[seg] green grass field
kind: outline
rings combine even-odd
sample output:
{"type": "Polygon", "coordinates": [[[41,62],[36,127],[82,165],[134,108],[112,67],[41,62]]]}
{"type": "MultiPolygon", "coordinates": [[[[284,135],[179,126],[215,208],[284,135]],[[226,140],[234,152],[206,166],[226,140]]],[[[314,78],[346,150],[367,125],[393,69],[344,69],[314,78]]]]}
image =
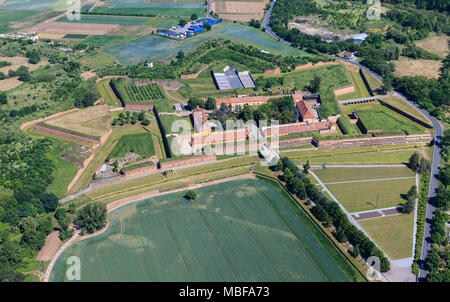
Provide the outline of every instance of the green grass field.
{"type": "Polygon", "coordinates": [[[77,39],[82,40],[88,37],[88,35],[80,34],[68,34],[64,36],[63,39],[77,39]]]}
{"type": "MultiPolygon", "coordinates": [[[[0,19],[0,25],[4,25],[10,23],[10,22],[19,21],[30,17],[37,14],[39,12],[34,11],[22,10],[14,10],[16,11],[6,10],[0,10],[0,19]]],[[[1,6],[0,5],[0,9],[3,7],[1,6]]]]}
{"type": "Polygon", "coordinates": [[[56,169],[54,173],[54,178],[52,183],[48,186],[47,191],[51,192],[60,198],[64,197],[67,192],[67,187],[72,180],[76,173],[78,169],[77,165],[61,157],[61,153],[63,152],[63,143],[56,139],[51,139],[53,144],[53,148],[48,154],[49,158],[55,163],[56,169]]]}
{"type": "Polygon", "coordinates": [[[338,100],[346,100],[350,99],[366,97],[370,97],[370,95],[358,71],[353,70],[351,69],[347,69],[348,74],[355,88],[355,91],[351,93],[344,94],[337,97],[338,100]]]}
{"type": "Polygon", "coordinates": [[[189,123],[189,124],[192,129],[192,126],[191,121],[189,117],[185,117],[181,118],[177,116],[173,115],[161,115],[159,116],[165,132],[166,134],[175,133],[181,133],[181,128],[179,132],[173,131],[172,130],[172,125],[175,121],[179,120],[183,120],[189,123]]]}
{"type": "Polygon", "coordinates": [[[395,178],[402,177],[415,177],[415,173],[410,169],[406,167],[391,167],[387,168],[383,167],[378,167],[374,168],[337,168],[315,169],[313,170],[316,175],[320,178],[322,182],[326,183],[330,182],[349,181],[375,179],[395,178]]]}
{"type": "Polygon", "coordinates": [[[404,145],[393,149],[399,149],[397,150],[385,150],[392,147],[390,146],[378,146],[372,147],[350,148],[331,150],[316,150],[312,151],[308,150],[298,151],[286,151],[282,152],[282,156],[287,156],[294,159],[298,159],[304,161],[309,160],[311,164],[319,165],[326,164],[402,164],[407,163],[409,158],[413,153],[419,151],[413,147],[409,149],[404,145]]]}
{"type": "Polygon", "coordinates": [[[411,187],[415,184],[415,178],[410,178],[408,179],[381,181],[358,182],[335,184],[328,184],[326,186],[342,205],[350,212],[355,212],[398,206],[406,201],[402,199],[401,194],[406,194],[411,187]]]}
{"type": "Polygon", "coordinates": [[[340,110],[334,96],[334,88],[335,88],[347,85],[351,83],[348,77],[345,67],[341,64],[331,65],[302,70],[291,72],[283,76],[283,82],[284,86],[294,87],[299,90],[303,89],[314,77],[316,75],[321,78],[320,92],[323,102],[319,109],[320,115],[324,118],[331,115],[335,115],[340,113],[340,110]]]}
{"type": "Polygon", "coordinates": [[[390,258],[390,259],[394,260],[411,257],[413,256],[413,238],[414,216],[413,214],[403,214],[392,216],[366,220],[358,222],[361,226],[390,258]]]}
{"type": "Polygon", "coordinates": [[[193,203],[182,198],[183,192],[160,196],[127,206],[110,213],[110,227],[104,234],[79,242],[65,251],[58,260],[51,275],[51,281],[65,281],[65,265],[67,257],[75,255],[80,257],[82,265],[81,281],[348,281],[347,277],[339,266],[344,260],[334,251],[332,256],[317,237],[317,229],[311,230],[311,222],[303,215],[297,216],[285,198],[269,184],[256,180],[241,180],[203,188],[196,190],[198,197],[193,203]]]}
{"type": "Polygon", "coordinates": [[[140,159],[148,158],[155,155],[155,149],[153,140],[151,134],[144,132],[146,133],[131,134],[122,136],[119,141],[115,146],[110,155],[111,158],[119,158],[124,157],[126,153],[130,152],[135,153],[140,155],[140,159]]]}
{"type": "Polygon", "coordinates": [[[372,102],[368,103],[358,104],[344,106],[344,112],[349,115],[355,108],[360,118],[368,130],[375,130],[402,131],[408,134],[416,134],[427,133],[427,129],[422,126],[384,106],[376,102],[372,102]]]}
{"type": "Polygon", "coordinates": [[[102,47],[109,46],[123,42],[132,39],[131,37],[123,36],[119,36],[99,35],[92,35],[88,37],[83,41],[83,42],[89,45],[91,45],[97,47],[102,47]]]}

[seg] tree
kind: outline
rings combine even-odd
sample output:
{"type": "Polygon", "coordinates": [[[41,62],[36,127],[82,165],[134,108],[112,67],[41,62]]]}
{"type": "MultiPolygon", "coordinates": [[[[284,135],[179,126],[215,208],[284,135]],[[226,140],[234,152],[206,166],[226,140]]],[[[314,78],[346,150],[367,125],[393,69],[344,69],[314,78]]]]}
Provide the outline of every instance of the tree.
{"type": "Polygon", "coordinates": [[[420,160],[419,169],[419,173],[422,174],[429,172],[431,168],[431,164],[430,161],[425,158],[423,158],[420,160]]]}
{"type": "Polygon", "coordinates": [[[414,209],[414,202],[409,200],[407,200],[403,205],[402,209],[402,213],[408,214],[412,212],[414,209]]]}
{"type": "Polygon", "coordinates": [[[187,192],[186,193],[184,196],[185,199],[190,200],[195,200],[197,197],[196,193],[193,191],[191,190],[187,192]]]}
{"type": "Polygon", "coordinates": [[[7,97],[6,92],[0,91],[0,105],[7,104],[7,97]]]}
{"type": "Polygon", "coordinates": [[[439,169],[439,173],[438,176],[442,183],[446,186],[448,186],[450,183],[450,166],[448,165],[443,168],[442,167],[439,169]]]}
{"type": "Polygon", "coordinates": [[[58,198],[55,194],[46,192],[40,198],[40,199],[44,206],[45,211],[47,212],[51,212],[55,211],[58,205],[59,198],[58,200],[58,198]]]}
{"type": "Polygon", "coordinates": [[[307,175],[308,175],[310,167],[310,164],[308,159],[305,165],[303,165],[303,173],[307,175]]]}
{"type": "Polygon", "coordinates": [[[442,185],[439,185],[435,201],[435,206],[439,208],[448,209],[450,205],[450,188],[447,188],[442,185]]]}
{"type": "Polygon", "coordinates": [[[183,27],[183,26],[187,24],[187,21],[185,19],[181,19],[180,18],[179,25],[183,27]]]}
{"type": "Polygon", "coordinates": [[[143,126],[147,126],[151,123],[150,122],[148,119],[144,118],[141,122],[141,123],[143,126]]]}
{"type": "Polygon", "coordinates": [[[415,171],[417,170],[420,162],[420,154],[417,152],[416,152],[412,154],[409,159],[408,166],[411,169],[415,171]]]}
{"type": "Polygon", "coordinates": [[[207,23],[206,24],[205,22],[204,27],[207,31],[210,31],[211,29],[211,25],[207,23]]]}
{"type": "Polygon", "coordinates": [[[309,87],[310,92],[315,93],[317,93],[319,91],[321,82],[321,78],[317,75],[314,75],[314,77],[309,83],[309,87]]]}
{"type": "Polygon", "coordinates": [[[92,233],[96,231],[101,229],[106,226],[107,219],[107,215],[106,206],[99,203],[91,203],[82,208],[79,212],[75,222],[83,231],[87,231],[88,233],[92,233]]]}
{"type": "Polygon", "coordinates": [[[216,102],[214,98],[210,97],[209,96],[205,103],[205,109],[209,110],[213,110],[216,109],[216,102]]]}
{"type": "Polygon", "coordinates": [[[192,110],[198,107],[201,108],[203,108],[205,106],[204,102],[197,97],[190,97],[188,101],[188,107],[192,110]]]}
{"type": "Polygon", "coordinates": [[[22,66],[20,66],[16,71],[16,75],[17,75],[19,80],[24,82],[28,82],[31,78],[28,67],[22,66]]]}
{"type": "Polygon", "coordinates": [[[34,64],[38,64],[41,59],[38,52],[34,49],[30,51],[29,50],[26,54],[26,57],[29,59],[29,63],[34,64]]]}
{"type": "Polygon", "coordinates": [[[193,22],[194,20],[198,19],[198,15],[194,13],[193,13],[190,18],[193,22]]]}
{"type": "Polygon", "coordinates": [[[177,59],[180,60],[184,58],[185,56],[184,52],[183,51],[179,51],[176,56],[177,59]]]}

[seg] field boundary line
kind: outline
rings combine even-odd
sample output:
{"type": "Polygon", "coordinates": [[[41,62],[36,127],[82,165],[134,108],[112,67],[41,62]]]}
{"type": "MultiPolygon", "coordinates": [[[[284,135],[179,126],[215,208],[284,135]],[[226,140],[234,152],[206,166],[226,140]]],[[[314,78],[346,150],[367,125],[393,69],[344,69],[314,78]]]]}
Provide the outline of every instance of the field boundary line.
{"type": "Polygon", "coordinates": [[[207,229],[214,241],[219,250],[229,265],[235,277],[238,282],[241,282],[239,275],[236,270],[233,264],[227,255],[223,248],[223,247],[215,236],[214,232],[211,229],[206,219],[201,211],[201,208],[200,210],[194,202],[194,205],[202,219],[207,229]]]}
{"type": "Polygon", "coordinates": [[[133,239],[134,239],[137,252],[142,263],[146,274],[150,282],[152,279],[149,271],[147,265],[147,263],[144,258],[140,247],[138,244],[139,243],[137,238],[136,237],[132,223],[130,223],[130,229],[133,239]]]}
{"type": "Polygon", "coordinates": [[[367,182],[371,182],[384,181],[395,180],[412,179],[416,177],[414,176],[410,177],[400,177],[394,178],[376,179],[357,180],[348,181],[334,182],[322,183],[326,185],[341,184],[350,183],[367,182]]]}
{"type": "Polygon", "coordinates": [[[270,258],[264,246],[263,245],[257,238],[251,229],[249,225],[247,220],[242,214],[229,196],[227,192],[225,192],[225,194],[227,198],[238,215],[240,217],[241,217],[243,223],[244,223],[245,227],[250,234],[251,236],[256,242],[260,248],[264,255],[275,272],[278,274],[281,281],[285,281],[283,277],[270,258]]]}
{"type": "Polygon", "coordinates": [[[185,256],[179,243],[165,213],[164,209],[161,208],[163,207],[160,207],[161,211],[161,213],[171,235],[182,258],[185,265],[188,270],[188,271],[191,276],[193,282],[195,280],[193,271],[192,270],[187,260],[186,256],[185,256]]]}
{"type": "MultiPolygon", "coordinates": [[[[272,204],[267,198],[264,193],[257,192],[263,197],[263,198],[278,218],[285,228],[289,231],[294,235],[296,244],[301,248],[308,257],[312,260],[312,264],[316,267],[319,272],[324,278],[324,279],[329,281],[327,277],[320,267],[317,264],[315,260],[308,251],[302,244],[299,244],[303,241],[300,241],[299,237],[295,235],[293,231],[289,228],[284,220],[276,210],[273,206],[272,204]]],[[[315,237],[313,233],[311,231],[311,235],[315,237]]],[[[307,245],[307,242],[302,242],[306,245],[307,245]]],[[[316,240],[320,243],[318,239],[316,240]]],[[[326,250],[325,246],[324,249],[326,250]]]]}

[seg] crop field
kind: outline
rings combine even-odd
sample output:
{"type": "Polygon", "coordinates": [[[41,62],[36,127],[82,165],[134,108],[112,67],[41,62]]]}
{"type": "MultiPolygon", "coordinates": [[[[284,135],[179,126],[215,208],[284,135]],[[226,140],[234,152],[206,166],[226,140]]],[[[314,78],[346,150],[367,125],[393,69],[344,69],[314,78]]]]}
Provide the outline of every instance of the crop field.
{"type": "Polygon", "coordinates": [[[148,59],[153,60],[168,58],[175,55],[180,51],[187,51],[197,46],[204,41],[220,37],[243,43],[250,44],[258,48],[266,50],[274,54],[310,56],[305,52],[300,50],[286,45],[274,39],[266,33],[252,27],[246,25],[236,24],[229,22],[223,22],[214,25],[210,31],[179,41],[155,35],[151,35],[109,47],[104,50],[114,57],[122,64],[129,65],[139,63],[148,59]]]}
{"type": "MultiPolygon", "coordinates": [[[[0,20],[0,26],[3,26],[11,22],[18,21],[25,19],[37,14],[39,12],[26,10],[24,11],[20,10],[14,11],[6,10],[0,10],[0,20]]],[[[0,9],[3,7],[1,6],[0,5],[0,9]]]]}
{"type": "Polygon", "coordinates": [[[155,2],[140,0],[134,1],[118,0],[114,0],[106,6],[100,7],[95,7],[92,13],[116,15],[129,15],[152,16],[156,15],[165,16],[181,16],[186,17],[190,16],[194,13],[201,17],[205,16],[206,6],[203,1],[182,1],[178,2],[174,1],[167,1],[155,2]]]}
{"type": "Polygon", "coordinates": [[[180,19],[181,18],[171,17],[153,17],[155,18],[150,18],[152,19],[145,24],[151,26],[152,26],[156,28],[169,28],[179,23],[180,19]]]}
{"type": "MultiPolygon", "coordinates": [[[[327,184],[326,186],[345,208],[350,212],[355,212],[398,206],[405,202],[400,195],[406,194],[411,187],[415,184],[415,178],[408,178],[406,179],[375,181],[353,182],[334,184],[327,184]]],[[[389,167],[386,170],[386,175],[389,175],[389,167]]]]}
{"type": "Polygon", "coordinates": [[[344,112],[349,115],[355,108],[360,118],[368,130],[383,130],[402,131],[408,134],[416,134],[427,133],[427,129],[411,120],[376,102],[350,105],[344,106],[344,112]]]}
{"type": "Polygon", "coordinates": [[[88,37],[88,35],[74,34],[68,34],[64,36],[63,35],[63,39],[71,39],[82,40],[88,37]]]}
{"type": "Polygon", "coordinates": [[[95,15],[82,15],[80,20],[71,20],[73,21],[68,20],[66,16],[64,16],[56,20],[56,22],[80,23],[103,24],[117,24],[122,25],[139,26],[144,24],[150,20],[150,18],[144,17],[139,17],[117,16],[95,15]]]}
{"type": "Polygon", "coordinates": [[[372,179],[399,178],[397,177],[415,177],[415,174],[412,170],[405,166],[406,167],[388,167],[390,168],[382,167],[360,168],[334,168],[332,167],[324,169],[314,169],[314,173],[318,176],[321,181],[325,183],[345,181],[365,180],[372,179]]]}
{"type": "Polygon", "coordinates": [[[110,118],[107,106],[103,105],[104,106],[96,106],[74,112],[46,121],[45,124],[55,127],[69,130],[77,133],[84,134],[90,136],[101,136],[107,132],[109,125],[109,118],[110,118]]]}
{"type": "Polygon", "coordinates": [[[37,11],[50,10],[58,7],[65,4],[67,8],[66,0],[26,0],[28,1],[20,0],[7,0],[2,4],[0,5],[0,9],[11,10],[28,10],[37,11]]]}
{"type": "Polygon", "coordinates": [[[151,134],[144,132],[146,133],[132,134],[122,136],[110,154],[110,158],[121,158],[125,156],[129,152],[135,153],[140,155],[140,159],[144,159],[155,155],[155,149],[153,140],[151,134]]]}
{"type": "Polygon", "coordinates": [[[360,226],[365,230],[387,255],[392,260],[394,260],[411,257],[413,256],[413,239],[414,217],[413,213],[409,214],[403,214],[367,220],[359,221],[360,226]]]}
{"type": "Polygon", "coordinates": [[[266,6],[269,1],[265,0],[245,0],[241,1],[231,0],[232,1],[224,0],[219,0],[211,2],[211,10],[218,14],[220,18],[242,22],[248,22],[252,19],[261,20],[264,15],[264,10],[266,6]]]}
{"type": "Polygon", "coordinates": [[[89,45],[91,45],[97,47],[102,47],[109,46],[123,42],[131,39],[130,37],[124,36],[101,35],[89,35],[83,42],[89,45]]]}
{"type": "Polygon", "coordinates": [[[127,83],[125,79],[120,78],[111,80],[111,83],[115,86],[126,105],[127,104],[131,104],[148,103],[154,104],[159,112],[168,112],[173,111],[172,105],[166,98],[162,87],[158,84],[154,83],[142,86],[137,86],[131,83],[127,83]]]}
{"type": "Polygon", "coordinates": [[[275,187],[259,180],[240,180],[197,189],[197,199],[193,202],[185,200],[182,192],[156,197],[120,208],[109,215],[110,223],[109,229],[103,234],[79,242],[66,250],[58,260],[51,274],[51,281],[65,281],[65,269],[67,257],[75,255],[80,257],[82,264],[81,281],[349,281],[340,266],[348,265],[342,257],[327,248],[333,248],[327,240],[311,223],[302,211],[299,217],[285,195],[279,194],[275,187]]]}

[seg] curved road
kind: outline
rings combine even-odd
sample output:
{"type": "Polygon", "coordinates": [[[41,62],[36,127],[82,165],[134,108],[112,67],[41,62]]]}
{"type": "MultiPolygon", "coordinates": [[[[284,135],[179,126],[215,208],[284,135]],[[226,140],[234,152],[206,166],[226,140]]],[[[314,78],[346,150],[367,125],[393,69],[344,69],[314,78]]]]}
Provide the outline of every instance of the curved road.
{"type": "MultiPolygon", "coordinates": [[[[430,240],[431,234],[431,222],[435,212],[434,201],[436,195],[438,184],[438,179],[437,177],[439,168],[443,134],[442,126],[437,119],[416,103],[410,100],[399,92],[394,89],[393,92],[398,96],[408,101],[421,112],[430,120],[432,121],[435,131],[435,135],[432,143],[434,147],[432,164],[430,176],[430,182],[429,187],[427,208],[426,212],[425,233],[423,240],[421,254],[421,260],[424,260],[427,256],[431,249],[431,244],[430,240]]],[[[273,0],[265,19],[262,24],[262,25],[271,36],[280,41],[288,45],[292,43],[281,38],[271,30],[269,25],[272,12],[276,0],[273,0]]],[[[362,65],[357,62],[327,54],[321,53],[323,55],[331,58],[349,63],[357,66],[365,70],[382,82],[382,77],[370,69],[362,65]]],[[[424,269],[421,269],[418,276],[418,281],[425,281],[428,272],[424,269]]]]}

